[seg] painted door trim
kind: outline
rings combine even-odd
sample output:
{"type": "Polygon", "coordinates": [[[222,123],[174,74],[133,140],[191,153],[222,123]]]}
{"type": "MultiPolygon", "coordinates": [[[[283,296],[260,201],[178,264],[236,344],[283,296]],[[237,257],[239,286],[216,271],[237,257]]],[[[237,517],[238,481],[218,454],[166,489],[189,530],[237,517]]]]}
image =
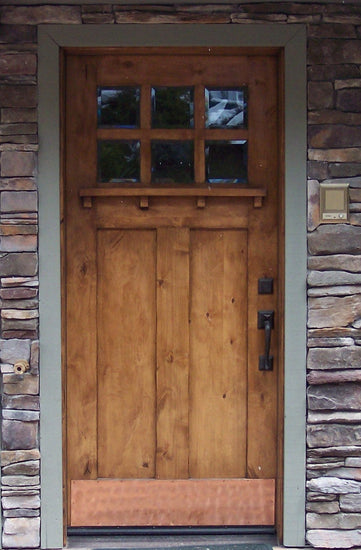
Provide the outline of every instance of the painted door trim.
{"type": "Polygon", "coordinates": [[[42,481],[41,548],[62,548],[63,540],[62,465],[61,333],[60,206],[59,54],[62,47],[141,46],[218,46],[283,47],[285,60],[285,327],[284,484],[284,524],[283,543],[287,546],[303,546],[305,542],[305,462],[306,366],[306,115],[306,33],[304,25],[183,25],[39,25],[39,43],[39,263],[40,295],[41,373],[40,387],[41,401],[41,477],[42,481]]]}

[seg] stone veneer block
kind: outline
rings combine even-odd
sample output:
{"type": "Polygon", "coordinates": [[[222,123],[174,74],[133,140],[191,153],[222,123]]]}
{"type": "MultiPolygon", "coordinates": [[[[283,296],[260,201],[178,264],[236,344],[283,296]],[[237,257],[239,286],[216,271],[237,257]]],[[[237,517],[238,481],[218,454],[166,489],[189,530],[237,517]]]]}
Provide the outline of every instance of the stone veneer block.
{"type": "Polygon", "coordinates": [[[40,518],[7,518],[4,520],[3,535],[2,539],[4,548],[35,548],[39,546],[40,542],[40,518]]]}
{"type": "Polygon", "coordinates": [[[307,527],[309,529],[357,529],[361,523],[361,515],[357,513],[339,513],[335,514],[315,513],[307,513],[306,517],[307,527]]]}
{"type": "Polygon", "coordinates": [[[321,109],[332,109],[334,106],[334,93],[332,84],[329,82],[323,82],[313,81],[308,83],[308,106],[310,110],[321,109]]]}
{"type": "Polygon", "coordinates": [[[0,85],[0,103],[1,107],[5,108],[9,107],[16,108],[32,108],[37,106],[37,89],[35,85],[24,85],[20,86],[12,85],[0,85]]]}
{"type": "MultiPolygon", "coordinates": [[[[35,170],[35,158],[34,153],[30,152],[14,151],[5,151],[1,153],[1,176],[10,177],[15,177],[34,176],[35,170]]],[[[3,210],[4,212],[10,210],[3,210]]]]}
{"type": "Polygon", "coordinates": [[[355,457],[349,457],[351,458],[346,458],[345,463],[346,466],[352,467],[356,467],[361,468],[361,458],[355,457]]]}
{"type": "Polygon", "coordinates": [[[309,40],[308,57],[308,61],[310,64],[321,65],[331,65],[342,64],[347,60],[348,63],[352,63],[361,64],[361,40],[327,39],[316,39],[312,38],[309,40]]]}
{"type": "Polygon", "coordinates": [[[308,154],[309,160],[317,161],[338,162],[359,162],[361,154],[361,148],[353,147],[348,148],[343,148],[321,149],[309,149],[308,154]]]}
{"type": "Polygon", "coordinates": [[[309,252],[314,255],[321,254],[361,254],[361,228],[357,227],[353,227],[346,224],[338,224],[336,225],[321,225],[312,233],[308,236],[309,252]]]}
{"type": "Polygon", "coordinates": [[[4,374],[3,377],[4,387],[3,392],[8,395],[37,395],[39,392],[39,377],[31,374],[20,375],[16,374],[4,374]]]}
{"type": "MultiPolygon", "coordinates": [[[[347,383],[345,384],[327,384],[316,386],[309,386],[307,394],[307,400],[309,409],[314,411],[327,410],[331,411],[338,410],[352,410],[356,411],[361,409],[361,383],[347,383]]],[[[312,446],[318,446],[317,442],[312,446]]],[[[331,440],[329,445],[333,445],[331,440]]],[[[333,436],[331,432],[329,436],[333,436]]]]}
{"type": "Polygon", "coordinates": [[[14,451],[5,450],[1,452],[1,467],[5,466],[32,460],[40,460],[40,451],[37,449],[31,449],[29,450],[12,450],[14,451]]]}
{"type": "MultiPolygon", "coordinates": [[[[348,423],[361,424],[361,412],[340,411],[334,412],[326,411],[319,411],[315,412],[309,409],[307,417],[308,423],[313,424],[336,423],[348,423]]],[[[328,459],[325,460],[330,468],[334,467],[334,463],[328,459]]],[[[312,469],[309,464],[308,468],[312,469]]]]}
{"type": "Polygon", "coordinates": [[[0,248],[1,252],[19,252],[24,251],[29,252],[37,250],[37,237],[34,235],[11,235],[7,236],[0,236],[0,248]]]}
{"type": "Polygon", "coordinates": [[[38,199],[36,191],[3,191],[1,198],[1,212],[5,213],[28,212],[37,212],[37,201],[38,199]]]}
{"type": "Polygon", "coordinates": [[[307,511],[312,512],[314,512],[320,514],[336,514],[340,511],[340,507],[338,502],[333,501],[331,502],[308,502],[306,506],[307,511]]]}
{"type": "Polygon", "coordinates": [[[311,287],[324,287],[342,285],[361,285],[361,273],[349,273],[346,271],[317,271],[313,270],[310,271],[307,279],[308,283],[311,287]]]}
{"type": "Polygon", "coordinates": [[[2,504],[5,510],[9,510],[18,508],[29,509],[36,509],[40,508],[40,499],[39,495],[33,495],[29,496],[25,495],[22,497],[18,496],[12,497],[2,497],[2,504]]]}
{"type": "MultiPolygon", "coordinates": [[[[29,422],[13,420],[3,420],[2,425],[2,443],[3,449],[13,450],[16,449],[31,449],[38,446],[38,422],[29,422]]],[[[5,484],[5,476],[2,476],[2,483],[5,484]]]]}
{"type": "Polygon", "coordinates": [[[40,460],[28,460],[30,461],[25,461],[14,464],[7,465],[2,467],[2,475],[5,476],[20,475],[31,476],[35,476],[39,475],[40,465],[40,460]]]}
{"type": "Polygon", "coordinates": [[[35,123],[37,120],[37,113],[36,109],[15,109],[7,108],[5,109],[1,109],[1,123],[35,123]]]}
{"type": "Polygon", "coordinates": [[[325,297],[309,298],[308,328],[327,328],[346,327],[355,322],[361,317],[361,299],[360,295],[352,295],[354,296],[336,297],[329,296],[325,297]]]}
{"type": "MultiPolygon", "coordinates": [[[[335,424],[325,424],[323,425],[309,425],[307,428],[307,442],[310,447],[326,447],[342,445],[357,445],[361,440],[361,425],[335,424]]],[[[328,492],[345,492],[343,493],[352,492],[358,492],[356,491],[348,491],[345,485],[345,491],[325,491],[328,492]]],[[[347,482],[350,480],[342,480],[347,482]]],[[[359,492],[361,489],[359,485],[359,492]]]]}
{"type": "MultiPolygon", "coordinates": [[[[357,88],[352,89],[344,89],[340,90],[337,94],[336,104],[336,108],[342,111],[360,113],[361,111],[361,89],[357,88]]],[[[357,146],[357,143],[352,144],[357,146]]]]}
{"type": "Polygon", "coordinates": [[[341,495],[340,498],[340,509],[346,512],[361,512],[361,494],[347,494],[345,495],[341,495]]]}
{"type": "Polygon", "coordinates": [[[361,485],[360,483],[352,480],[347,480],[339,479],[335,477],[320,477],[312,480],[307,481],[307,488],[311,491],[316,491],[321,493],[332,494],[360,494],[361,485]]]}
{"type": "Polygon", "coordinates": [[[321,529],[312,529],[307,532],[306,539],[312,545],[317,548],[351,548],[354,546],[361,546],[361,530],[348,530],[346,531],[321,529]]]}
{"type": "Polygon", "coordinates": [[[5,363],[14,363],[20,359],[30,360],[30,340],[13,339],[11,340],[0,340],[0,362],[5,363]]]}
{"type": "Polygon", "coordinates": [[[15,252],[13,253],[0,253],[0,271],[4,277],[13,276],[33,276],[37,274],[38,264],[38,258],[36,253],[32,252],[15,252]]]}
{"type": "Polygon", "coordinates": [[[309,350],[308,354],[307,367],[310,369],[319,369],[356,368],[361,365],[361,346],[346,346],[344,347],[322,348],[314,348],[309,350]]]}
{"type": "MultiPolygon", "coordinates": [[[[38,411],[40,407],[39,404],[39,396],[35,394],[33,395],[13,395],[9,394],[9,395],[5,394],[3,395],[2,404],[3,408],[17,409],[20,410],[25,409],[34,410],[38,411]]],[[[36,384],[36,388],[39,386],[36,384]]]]}
{"type": "Polygon", "coordinates": [[[29,24],[33,25],[54,23],[59,24],[81,24],[81,10],[80,6],[55,6],[51,5],[31,6],[12,6],[11,5],[0,8],[0,19],[2,23],[15,25],[18,24],[29,24]]]}
{"type": "Polygon", "coordinates": [[[353,255],[341,254],[337,254],[339,255],[313,256],[308,258],[308,268],[311,270],[345,270],[349,272],[361,273],[361,256],[353,255]]]}
{"type": "MultiPolygon", "coordinates": [[[[310,147],[318,149],[350,147],[361,146],[361,127],[357,126],[350,126],[338,124],[332,124],[330,125],[324,125],[320,126],[316,125],[310,127],[308,133],[310,147]]],[[[361,90],[357,90],[359,93],[357,100],[361,103],[361,90]]],[[[350,109],[344,109],[351,112],[356,110],[352,104],[350,109]]],[[[361,110],[361,104],[359,109],[361,110]]]]}
{"type": "Polygon", "coordinates": [[[36,28],[28,25],[11,25],[1,24],[0,29],[0,43],[8,44],[25,43],[30,44],[36,42],[36,28]]]}
{"type": "Polygon", "coordinates": [[[0,53],[0,71],[2,76],[7,75],[31,75],[36,73],[37,62],[36,55],[32,54],[24,53],[14,54],[0,53]]]}

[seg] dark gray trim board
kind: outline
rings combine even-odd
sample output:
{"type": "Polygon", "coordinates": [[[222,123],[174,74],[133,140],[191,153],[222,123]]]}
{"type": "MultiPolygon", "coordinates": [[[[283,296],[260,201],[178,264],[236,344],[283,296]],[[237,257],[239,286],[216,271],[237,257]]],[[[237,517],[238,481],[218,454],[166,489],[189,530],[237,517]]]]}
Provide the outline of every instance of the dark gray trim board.
{"type": "Polygon", "coordinates": [[[39,165],[40,226],[39,231],[40,253],[40,304],[41,372],[42,527],[41,534],[42,548],[62,548],[62,426],[61,403],[61,296],[60,292],[59,151],[59,52],[61,47],[112,46],[276,46],[285,48],[285,154],[286,204],[285,345],[284,518],[284,534],[283,541],[286,546],[303,546],[305,541],[305,420],[306,290],[306,75],[305,71],[306,35],[303,25],[267,25],[259,24],[243,26],[217,25],[128,25],[111,26],[43,25],[39,26],[39,128],[40,142],[39,165]]]}

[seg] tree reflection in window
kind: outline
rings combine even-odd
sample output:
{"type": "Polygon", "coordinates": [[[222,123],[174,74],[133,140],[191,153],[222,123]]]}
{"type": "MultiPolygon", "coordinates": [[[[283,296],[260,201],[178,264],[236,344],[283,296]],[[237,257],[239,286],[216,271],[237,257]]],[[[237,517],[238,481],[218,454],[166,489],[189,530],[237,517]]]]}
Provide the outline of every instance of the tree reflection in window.
{"type": "Polygon", "coordinates": [[[154,87],[151,92],[152,102],[152,128],[193,128],[193,112],[194,108],[193,99],[193,88],[173,87],[154,87]]]}
{"type": "Polygon", "coordinates": [[[246,88],[222,89],[206,89],[205,90],[206,118],[206,127],[211,128],[247,128],[247,99],[246,88]]]}
{"type": "Polygon", "coordinates": [[[98,181],[103,182],[123,183],[130,182],[138,182],[140,179],[140,145],[139,141],[107,141],[98,141],[98,181]]]}
{"type": "Polygon", "coordinates": [[[97,92],[98,110],[98,127],[134,128],[139,127],[140,115],[139,116],[140,89],[133,87],[99,87],[97,92]]]}

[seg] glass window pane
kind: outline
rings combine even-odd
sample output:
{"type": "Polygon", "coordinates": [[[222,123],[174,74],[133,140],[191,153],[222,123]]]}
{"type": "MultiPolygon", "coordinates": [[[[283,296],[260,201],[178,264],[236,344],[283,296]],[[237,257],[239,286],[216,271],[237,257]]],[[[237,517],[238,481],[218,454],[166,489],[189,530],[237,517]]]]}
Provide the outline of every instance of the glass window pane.
{"type": "Polygon", "coordinates": [[[103,182],[118,182],[122,183],[131,182],[138,182],[140,179],[140,145],[139,141],[98,141],[98,181],[103,182]]]}
{"type": "Polygon", "coordinates": [[[140,100],[140,89],[133,87],[98,87],[98,126],[103,127],[132,128],[139,127],[140,115],[140,110],[139,106],[140,100]]]}
{"type": "Polygon", "coordinates": [[[245,88],[223,89],[206,89],[205,90],[205,123],[207,128],[247,128],[247,100],[245,88]]]}
{"type": "Polygon", "coordinates": [[[218,183],[247,183],[247,140],[233,140],[231,141],[206,141],[205,146],[206,167],[207,177],[207,182],[215,184],[218,183]]]}
{"type": "Polygon", "coordinates": [[[194,149],[192,141],[154,141],[151,143],[152,165],[152,183],[163,184],[186,183],[192,183],[194,180],[194,149]]]}
{"type": "Polygon", "coordinates": [[[193,100],[193,88],[173,87],[154,87],[152,90],[152,128],[193,128],[194,123],[193,118],[194,105],[193,100]]]}

